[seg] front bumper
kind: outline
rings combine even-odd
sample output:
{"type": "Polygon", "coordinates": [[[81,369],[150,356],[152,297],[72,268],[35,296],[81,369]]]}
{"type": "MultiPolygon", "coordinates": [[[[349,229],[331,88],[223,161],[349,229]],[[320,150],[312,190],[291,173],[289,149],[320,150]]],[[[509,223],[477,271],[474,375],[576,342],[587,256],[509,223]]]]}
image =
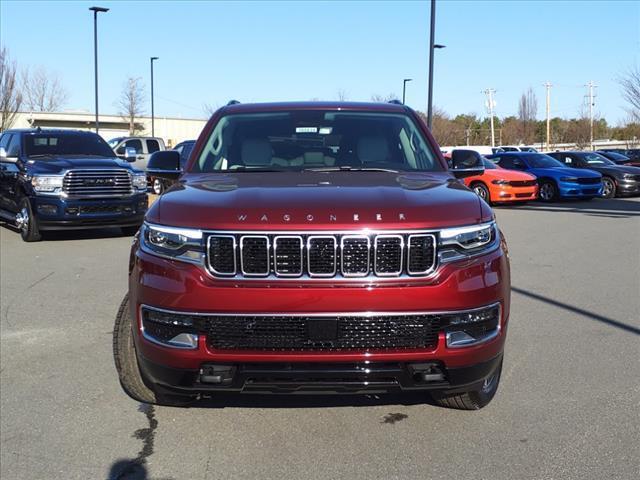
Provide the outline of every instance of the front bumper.
{"type": "Polygon", "coordinates": [[[68,199],[56,197],[38,196],[32,198],[32,209],[37,214],[40,230],[77,229],[105,227],[123,227],[141,225],[148,206],[148,197],[146,193],[139,193],[131,196],[119,198],[87,199],[68,199]]]}
{"type": "Polygon", "coordinates": [[[640,182],[633,180],[621,180],[617,182],[617,193],[621,195],[640,195],[640,182]]]}
{"type": "Polygon", "coordinates": [[[559,195],[562,197],[575,198],[593,198],[601,195],[602,193],[603,183],[591,184],[582,184],[566,182],[558,182],[559,195]]]}
{"type": "Polygon", "coordinates": [[[154,363],[138,355],[138,363],[145,379],[163,392],[190,395],[198,394],[209,395],[225,392],[234,393],[291,394],[325,393],[346,394],[385,393],[399,391],[427,390],[447,394],[480,389],[484,381],[499,367],[502,357],[502,352],[495,357],[483,362],[464,367],[448,368],[438,361],[426,362],[382,362],[325,364],[321,363],[257,363],[221,364],[205,363],[198,369],[177,369],[154,363]],[[206,382],[212,376],[224,378],[218,383],[206,382]]]}
{"type": "Polygon", "coordinates": [[[502,355],[509,315],[510,293],[510,275],[505,243],[500,248],[485,255],[440,266],[433,277],[426,279],[398,279],[397,283],[367,284],[355,281],[318,285],[301,285],[293,281],[221,281],[210,277],[198,266],[153,256],[133,247],[130,265],[130,291],[131,317],[135,319],[134,340],[141,369],[149,381],[165,389],[200,393],[219,390],[242,391],[298,391],[305,390],[310,378],[320,380],[311,390],[361,391],[364,383],[371,380],[361,376],[361,366],[374,365],[377,377],[387,375],[387,380],[370,386],[386,390],[414,388],[448,390],[481,382],[493,370],[479,366],[493,361],[502,355]],[[439,332],[437,344],[431,348],[291,351],[217,349],[210,346],[205,335],[199,335],[197,347],[192,349],[174,348],[151,342],[142,335],[141,305],[182,312],[229,314],[324,314],[370,312],[432,312],[467,310],[500,302],[501,310],[499,334],[485,343],[461,348],[447,348],[444,330],[439,332]],[[203,369],[212,365],[225,365],[235,367],[238,376],[229,384],[204,386],[199,379],[203,369]],[[442,382],[417,383],[407,379],[407,372],[416,364],[426,363],[437,365],[444,375],[442,382]],[[354,375],[356,384],[332,387],[336,377],[331,376],[336,369],[347,378],[354,375]],[[313,375],[309,376],[305,365],[311,365],[313,375]],[[264,380],[255,382],[256,375],[264,380]]]}
{"type": "Polygon", "coordinates": [[[523,202],[536,200],[538,196],[538,187],[537,186],[525,187],[499,187],[492,191],[491,192],[491,201],[495,203],[523,202]]]}

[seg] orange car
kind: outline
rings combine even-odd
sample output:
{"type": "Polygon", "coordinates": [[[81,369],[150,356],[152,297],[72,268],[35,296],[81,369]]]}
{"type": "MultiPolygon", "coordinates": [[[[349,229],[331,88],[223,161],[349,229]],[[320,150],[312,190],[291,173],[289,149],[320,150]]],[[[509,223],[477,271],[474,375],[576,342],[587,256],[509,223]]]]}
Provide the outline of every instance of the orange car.
{"type": "MultiPolygon", "coordinates": [[[[538,196],[538,186],[536,177],[527,173],[504,169],[487,159],[483,158],[485,169],[484,173],[481,175],[469,177],[463,179],[464,184],[475,191],[479,196],[489,203],[522,202],[536,200],[538,196]]],[[[451,155],[445,155],[446,158],[451,155]]]]}

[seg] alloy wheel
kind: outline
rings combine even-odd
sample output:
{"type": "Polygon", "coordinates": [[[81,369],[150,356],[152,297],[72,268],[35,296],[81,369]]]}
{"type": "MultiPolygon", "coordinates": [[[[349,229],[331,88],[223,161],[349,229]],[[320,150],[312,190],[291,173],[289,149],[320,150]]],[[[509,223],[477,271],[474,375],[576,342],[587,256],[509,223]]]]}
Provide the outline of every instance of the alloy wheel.
{"type": "Polygon", "coordinates": [[[602,196],[606,198],[611,198],[613,195],[614,189],[614,185],[613,183],[610,179],[606,178],[603,181],[603,191],[602,196]]]}
{"type": "Polygon", "coordinates": [[[16,225],[20,230],[26,234],[29,229],[29,225],[30,221],[28,208],[24,207],[20,211],[16,216],[16,225]]]}
{"type": "Polygon", "coordinates": [[[474,188],[474,192],[481,198],[484,200],[487,200],[487,193],[486,189],[479,185],[476,185],[474,188]]]}
{"type": "Polygon", "coordinates": [[[156,178],[153,183],[153,190],[156,195],[158,195],[162,194],[164,189],[163,186],[162,182],[160,179],[156,178]]]}
{"type": "Polygon", "coordinates": [[[540,196],[542,199],[547,201],[552,199],[554,194],[553,186],[551,184],[545,183],[540,188],[540,193],[539,191],[540,196]]]}

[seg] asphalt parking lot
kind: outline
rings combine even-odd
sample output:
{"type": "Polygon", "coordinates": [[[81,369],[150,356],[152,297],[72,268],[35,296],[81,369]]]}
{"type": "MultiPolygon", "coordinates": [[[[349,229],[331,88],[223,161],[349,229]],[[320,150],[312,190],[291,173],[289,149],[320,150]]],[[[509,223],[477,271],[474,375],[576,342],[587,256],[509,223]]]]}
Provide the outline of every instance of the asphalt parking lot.
{"type": "Polygon", "coordinates": [[[0,226],[1,326],[0,338],[1,424],[0,478],[7,479],[114,479],[313,478],[390,479],[394,478],[615,479],[640,478],[640,198],[496,208],[498,220],[508,240],[512,262],[513,302],[501,388],[491,405],[478,412],[452,411],[429,405],[420,394],[377,397],[290,397],[232,396],[208,401],[188,409],[143,406],[129,399],[120,389],[112,359],[111,338],[114,316],[126,289],[127,256],[131,239],[110,231],[59,233],[40,243],[24,244],[16,232],[0,226]]]}

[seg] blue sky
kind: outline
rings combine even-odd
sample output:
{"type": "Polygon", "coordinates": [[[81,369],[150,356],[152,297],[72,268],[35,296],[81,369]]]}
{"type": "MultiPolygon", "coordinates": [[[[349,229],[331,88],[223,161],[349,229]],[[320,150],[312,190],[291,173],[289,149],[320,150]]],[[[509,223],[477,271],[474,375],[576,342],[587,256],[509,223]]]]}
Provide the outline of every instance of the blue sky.
{"type": "MultiPolygon", "coordinates": [[[[428,1],[224,2],[155,1],[122,2],[32,2],[4,0],[0,1],[0,40],[20,66],[43,66],[58,73],[71,96],[66,108],[93,111],[93,22],[88,7],[95,4],[112,9],[99,17],[100,112],[117,113],[116,101],[127,76],[142,77],[149,93],[149,56],[160,56],[155,68],[156,116],[204,117],[203,104],[222,105],[232,98],[247,101],[336,99],[342,89],[350,100],[368,101],[372,94],[402,94],[402,78],[414,78],[407,88],[407,103],[415,109],[426,110],[428,65],[429,9],[428,1]]],[[[538,97],[538,118],[545,115],[543,82],[552,81],[552,115],[568,117],[577,116],[587,91],[585,84],[592,79],[597,85],[596,111],[614,124],[625,119],[624,104],[616,78],[631,66],[640,63],[640,1],[554,1],[437,1],[436,41],[447,46],[436,52],[434,103],[451,114],[474,112],[485,116],[483,89],[496,88],[497,115],[516,114],[518,98],[528,87],[533,87],[538,97]]]]}

